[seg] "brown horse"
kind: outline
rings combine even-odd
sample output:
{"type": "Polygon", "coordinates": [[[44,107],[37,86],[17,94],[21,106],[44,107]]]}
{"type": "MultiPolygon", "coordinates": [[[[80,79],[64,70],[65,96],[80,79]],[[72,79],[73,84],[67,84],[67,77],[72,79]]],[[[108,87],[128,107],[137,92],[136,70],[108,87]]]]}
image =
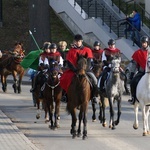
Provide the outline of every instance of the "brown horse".
{"type": "Polygon", "coordinates": [[[12,74],[13,76],[14,82],[13,86],[15,94],[18,90],[18,93],[21,93],[21,85],[22,79],[24,75],[25,70],[24,69],[20,64],[20,63],[23,59],[25,55],[24,56],[24,51],[22,47],[23,47],[22,43],[17,42],[14,47],[13,51],[7,51],[7,50],[3,52],[2,57],[0,59],[0,66],[1,70],[0,70],[2,86],[2,89],[5,93],[7,90],[7,81],[6,83],[7,76],[12,74]],[[18,80],[17,78],[18,75],[18,80]]]}
{"type": "Polygon", "coordinates": [[[72,138],[74,138],[77,136],[81,136],[81,122],[83,119],[83,137],[81,138],[86,139],[87,137],[87,116],[88,104],[90,100],[91,96],[91,88],[89,80],[86,74],[87,63],[87,59],[81,55],[78,55],[77,63],[77,67],[78,71],[77,72],[74,76],[72,81],[68,89],[67,95],[68,97],[67,109],[69,113],[71,113],[72,120],[71,129],[70,133],[72,134],[72,138]],[[77,135],[76,132],[76,124],[77,120],[76,113],[77,107],[79,110],[79,124],[77,132],[77,135]]]}
{"type": "Polygon", "coordinates": [[[49,66],[49,67],[45,73],[44,72],[45,78],[45,80],[43,77],[44,83],[44,85],[42,87],[44,100],[45,102],[47,112],[48,111],[50,123],[50,128],[53,129],[54,129],[59,127],[60,111],[60,103],[62,95],[62,88],[60,87],[59,74],[61,71],[60,67],[57,61],[51,60],[49,66]],[[53,122],[53,118],[54,116],[54,120],[53,122]],[[54,109],[54,114],[53,112],[54,109]]]}

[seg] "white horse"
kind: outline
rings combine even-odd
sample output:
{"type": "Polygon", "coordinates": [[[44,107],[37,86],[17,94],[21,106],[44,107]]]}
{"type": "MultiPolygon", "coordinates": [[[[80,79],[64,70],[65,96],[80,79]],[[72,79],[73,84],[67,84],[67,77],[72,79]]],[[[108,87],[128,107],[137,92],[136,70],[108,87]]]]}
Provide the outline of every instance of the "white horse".
{"type": "Polygon", "coordinates": [[[115,126],[119,124],[121,113],[121,105],[123,89],[122,83],[123,84],[121,79],[120,78],[120,68],[121,58],[119,57],[114,57],[114,58],[111,63],[111,69],[110,74],[105,86],[106,92],[107,97],[108,97],[110,109],[110,115],[109,128],[114,129],[115,129],[115,126]],[[117,108],[118,110],[117,114],[117,118],[115,121],[114,117],[115,113],[114,108],[114,103],[115,99],[117,103],[117,108]]]}
{"type": "Polygon", "coordinates": [[[150,134],[148,122],[149,111],[150,107],[150,51],[148,51],[148,53],[145,72],[144,76],[140,79],[140,80],[137,86],[136,92],[136,96],[139,102],[139,104],[136,100],[134,107],[135,116],[135,120],[133,126],[134,129],[138,129],[138,113],[139,105],[140,105],[142,113],[143,125],[143,136],[147,136],[145,135],[150,134]]]}

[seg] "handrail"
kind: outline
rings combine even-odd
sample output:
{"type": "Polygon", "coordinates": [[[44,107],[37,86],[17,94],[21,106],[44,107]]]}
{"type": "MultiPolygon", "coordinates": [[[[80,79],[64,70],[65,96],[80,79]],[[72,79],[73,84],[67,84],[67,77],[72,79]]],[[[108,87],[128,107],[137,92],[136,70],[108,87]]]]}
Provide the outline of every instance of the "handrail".
{"type": "MultiPolygon", "coordinates": [[[[93,17],[97,18],[100,15],[102,20],[102,25],[108,24],[106,25],[110,28],[109,29],[110,34],[113,30],[115,32],[118,37],[119,38],[121,34],[119,33],[123,32],[123,29],[120,29],[120,23],[121,21],[125,21],[127,19],[122,19],[120,20],[116,19],[112,13],[110,12],[106,6],[106,5],[103,4],[96,0],[95,1],[91,0],[86,1],[88,2],[86,6],[86,9],[84,4],[84,8],[80,8],[83,9],[85,8],[85,10],[83,11],[87,12],[88,16],[88,19],[90,15],[91,17],[89,9],[91,5],[94,7],[92,7],[95,11],[93,15],[93,17]],[[109,18],[107,22],[105,19],[106,15],[109,18]],[[100,13],[99,15],[99,10],[101,10],[101,15],[100,13]],[[94,3],[91,3],[92,2],[94,3]]],[[[140,33],[129,21],[129,23],[135,31],[137,31],[140,35],[140,33]]],[[[79,0],[80,7],[81,6],[83,7],[83,0],[79,0]]],[[[135,43],[135,42],[133,39],[133,47],[135,43]]],[[[78,1],[76,0],[75,0],[76,2],[78,1]]],[[[126,38],[128,38],[127,36],[126,38]]]]}

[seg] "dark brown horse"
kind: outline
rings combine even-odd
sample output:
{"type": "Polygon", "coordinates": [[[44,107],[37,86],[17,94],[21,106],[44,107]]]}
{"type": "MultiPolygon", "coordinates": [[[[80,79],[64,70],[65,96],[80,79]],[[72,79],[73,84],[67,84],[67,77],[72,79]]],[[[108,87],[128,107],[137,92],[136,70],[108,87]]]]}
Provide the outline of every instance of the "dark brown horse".
{"type": "Polygon", "coordinates": [[[86,73],[87,63],[87,59],[85,58],[81,55],[79,55],[78,58],[77,63],[77,67],[78,71],[77,72],[74,76],[70,86],[69,86],[67,94],[68,98],[67,109],[69,113],[70,113],[72,118],[71,129],[70,133],[72,134],[72,138],[74,138],[81,135],[81,122],[83,119],[83,139],[86,139],[87,137],[87,116],[88,104],[91,98],[91,88],[88,77],[87,77],[86,73]],[[77,107],[79,110],[79,124],[77,132],[76,130],[76,124],[77,120],[76,113],[77,107]]]}
{"type": "Polygon", "coordinates": [[[7,90],[7,80],[6,82],[7,76],[12,74],[13,76],[14,82],[13,86],[15,94],[18,90],[18,93],[21,93],[21,85],[22,79],[24,75],[25,70],[24,69],[20,64],[20,63],[23,59],[25,55],[24,56],[24,51],[22,47],[23,47],[22,43],[17,42],[14,47],[13,51],[7,51],[7,50],[1,53],[3,53],[3,54],[1,58],[0,59],[0,66],[1,70],[0,70],[2,86],[2,89],[5,93],[7,90]],[[18,79],[17,77],[18,75],[18,79]]]}
{"type": "Polygon", "coordinates": [[[62,88],[60,87],[59,74],[61,71],[60,67],[57,61],[51,60],[49,66],[49,67],[45,73],[44,72],[45,77],[44,81],[45,81],[43,86],[42,87],[43,95],[46,107],[47,112],[48,111],[50,123],[50,128],[53,129],[57,128],[59,127],[60,111],[60,103],[62,95],[62,88]],[[54,120],[53,122],[53,118],[54,116],[54,120]]]}

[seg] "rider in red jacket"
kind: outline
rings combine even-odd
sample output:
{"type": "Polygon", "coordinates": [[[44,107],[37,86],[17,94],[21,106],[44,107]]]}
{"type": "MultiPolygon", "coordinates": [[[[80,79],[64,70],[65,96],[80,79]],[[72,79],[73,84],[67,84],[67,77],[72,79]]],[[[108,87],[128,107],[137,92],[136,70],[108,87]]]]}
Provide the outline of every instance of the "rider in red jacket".
{"type": "Polygon", "coordinates": [[[147,51],[150,50],[149,43],[149,38],[146,36],[142,36],[140,40],[141,44],[141,48],[134,52],[134,54],[132,56],[133,61],[132,62],[130,78],[131,80],[130,86],[131,92],[131,99],[127,100],[132,104],[134,104],[136,99],[136,88],[138,83],[141,78],[145,73],[146,62],[147,58],[147,51]],[[134,77],[134,75],[136,71],[136,69],[139,71],[137,73],[134,77]]]}
{"type": "MultiPolygon", "coordinates": [[[[87,56],[88,66],[87,73],[90,77],[92,79],[93,87],[93,91],[97,91],[96,88],[97,90],[97,79],[94,74],[90,71],[91,65],[91,63],[93,56],[91,49],[87,47],[83,46],[82,41],[83,43],[83,39],[81,35],[80,34],[76,34],[78,35],[75,35],[74,40],[74,44],[69,51],[66,58],[68,65],[69,69],[64,72],[60,79],[60,84],[63,89],[67,92],[68,88],[69,87],[71,82],[74,75],[77,70],[76,68],[77,64],[76,65],[77,61],[77,53],[81,55],[85,55],[87,56]]],[[[98,96],[93,92],[92,92],[92,96],[98,96]]]]}

